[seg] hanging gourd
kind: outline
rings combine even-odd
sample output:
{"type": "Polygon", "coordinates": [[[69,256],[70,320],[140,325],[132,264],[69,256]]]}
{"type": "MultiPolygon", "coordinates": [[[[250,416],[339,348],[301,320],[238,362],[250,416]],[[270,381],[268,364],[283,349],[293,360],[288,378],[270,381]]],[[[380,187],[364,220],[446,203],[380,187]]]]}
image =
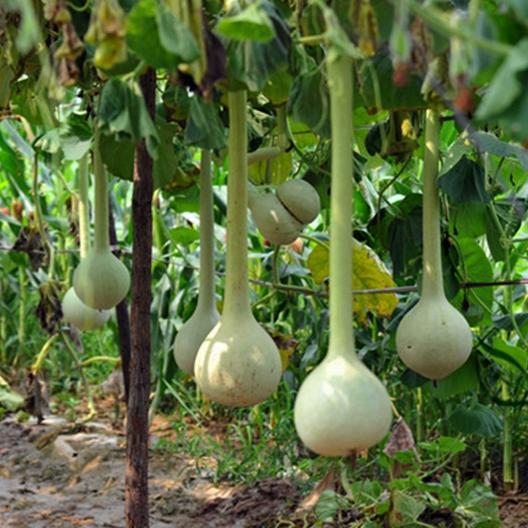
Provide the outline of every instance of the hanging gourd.
{"type": "MultiPolygon", "coordinates": [[[[78,298],[73,287],[70,287],[62,300],[63,321],[72,325],[82,331],[94,330],[103,326],[109,319],[111,312],[107,310],[99,310],[88,307],[78,298]]],[[[79,195],[78,206],[80,249],[80,253],[81,259],[85,257],[89,249],[90,240],[89,242],[88,183],[88,156],[86,155],[79,161],[79,195]]]]}
{"type": "Polygon", "coordinates": [[[280,355],[273,340],[256,321],[251,311],[248,286],[247,247],[247,135],[246,112],[247,95],[244,90],[228,93],[229,111],[229,134],[228,153],[229,159],[227,225],[227,263],[224,308],[221,318],[200,347],[196,357],[194,371],[197,384],[206,396],[225,405],[236,406],[250,406],[265,400],[277,388],[282,372],[280,355]]]}
{"type": "Polygon", "coordinates": [[[295,427],[302,441],[312,450],[322,455],[336,456],[351,455],[370,447],[380,441],[388,432],[392,418],[391,403],[384,385],[362,362],[356,354],[353,327],[352,270],[352,199],[353,193],[352,108],[352,61],[349,57],[337,56],[336,49],[330,49],[327,60],[328,81],[330,94],[332,140],[330,254],[330,338],[328,352],[322,363],[310,373],[301,386],[296,399],[294,411],[295,427]]]}
{"type": "Polygon", "coordinates": [[[130,286],[130,275],[127,269],[121,261],[112,254],[109,242],[108,219],[108,184],[107,177],[99,149],[100,131],[96,125],[95,132],[94,157],[95,191],[95,234],[94,245],[76,268],[73,279],[73,286],[79,299],[88,306],[95,309],[109,309],[114,307],[125,298],[130,286]]]}
{"type": "Polygon", "coordinates": [[[442,379],[462,366],[469,357],[472,347],[472,336],[470,328],[463,315],[449,303],[444,292],[442,269],[440,232],[440,211],[437,181],[439,157],[438,149],[439,131],[439,113],[435,110],[428,109],[426,113],[425,134],[425,150],[423,172],[423,269],[421,295],[419,302],[404,316],[397,330],[396,343],[398,354],[406,366],[425,377],[435,380],[442,379]]]}
{"type": "Polygon", "coordinates": [[[307,182],[300,179],[283,181],[277,188],[275,192],[268,187],[259,187],[251,186],[249,192],[249,206],[255,223],[261,234],[271,243],[279,245],[292,243],[301,233],[305,226],[314,220],[320,212],[320,199],[316,190],[307,182]]]}
{"type": "Polygon", "coordinates": [[[193,375],[196,355],[201,344],[220,318],[216,306],[214,276],[214,235],[213,196],[211,172],[211,153],[207,150],[202,150],[200,181],[200,275],[199,292],[197,306],[192,316],[180,329],[174,343],[174,356],[178,366],[189,375],[193,375]]]}

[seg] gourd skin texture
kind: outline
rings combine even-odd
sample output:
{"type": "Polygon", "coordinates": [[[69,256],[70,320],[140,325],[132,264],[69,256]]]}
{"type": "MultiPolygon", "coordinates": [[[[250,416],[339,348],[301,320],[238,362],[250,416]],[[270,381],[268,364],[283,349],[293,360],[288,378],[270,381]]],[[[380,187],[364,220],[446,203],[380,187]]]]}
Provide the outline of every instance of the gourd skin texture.
{"type": "Polygon", "coordinates": [[[206,338],[200,348],[195,361],[195,376],[201,390],[210,398],[222,404],[230,406],[251,406],[265,400],[277,387],[282,375],[282,366],[276,346],[272,339],[254,319],[246,314],[242,314],[240,318],[228,317],[219,322],[206,338]]]}
{"type": "Polygon", "coordinates": [[[186,373],[190,375],[194,375],[194,365],[197,352],[204,340],[219,321],[221,315],[216,311],[212,311],[206,308],[197,308],[196,310],[186,323],[180,329],[174,343],[174,356],[178,367],[186,373]]]}
{"type": "Polygon", "coordinates": [[[316,218],[320,211],[320,199],[316,190],[307,182],[303,180],[298,179],[285,181],[277,187],[277,196],[288,211],[299,221],[303,224],[309,224],[316,218]]]}
{"type": "Polygon", "coordinates": [[[445,296],[443,283],[440,232],[440,209],[437,184],[439,157],[438,142],[440,127],[439,112],[428,108],[426,112],[425,133],[425,146],[423,176],[423,276],[420,301],[402,320],[396,332],[396,345],[399,356],[409,368],[430,379],[437,380],[446,377],[464,364],[470,355],[472,347],[472,336],[470,327],[463,316],[450,304],[445,296]]]}
{"type": "Polygon", "coordinates": [[[330,250],[330,340],[327,355],[323,361],[303,382],[296,398],[294,410],[295,427],[300,438],[309,448],[321,455],[336,456],[349,455],[370,447],[382,439],[389,430],[392,418],[392,407],[387,391],[379,379],[360,361],[355,352],[353,323],[352,272],[352,218],[353,173],[352,80],[352,60],[348,57],[336,57],[336,49],[327,55],[327,64],[331,109],[332,142],[330,250]]]}
{"type": "Polygon", "coordinates": [[[389,432],[392,416],[390,400],[383,384],[357,359],[350,360],[344,354],[333,357],[327,357],[308,377],[302,385],[295,403],[294,416],[297,433],[305,445],[317,453],[327,456],[344,456],[366,449],[380,441],[389,432]]]}
{"type": "Polygon", "coordinates": [[[72,287],[66,293],[62,301],[63,320],[67,323],[72,325],[81,331],[87,331],[97,329],[103,326],[110,318],[111,312],[107,310],[96,310],[85,305],[78,297],[72,287]]]}
{"type": "Polygon", "coordinates": [[[273,244],[279,245],[292,243],[299,235],[303,229],[303,225],[291,215],[274,194],[266,192],[267,193],[259,193],[250,200],[250,207],[254,221],[260,232],[263,236],[273,244]]]}
{"type": "Polygon", "coordinates": [[[214,233],[213,194],[211,176],[211,155],[209,151],[202,150],[200,182],[200,281],[198,303],[195,311],[188,321],[180,329],[174,343],[174,357],[178,366],[189,375],[194,375],[194,364],[197,352],[204,340],[220,319],[215,303],[214,262],[214,233]]]}
{"type": "Polygon", "coordinates": [[[73,280],[73,287],[80,300],[90,308],[99,309],[109,309],[114,307],[125,298],[130,286],[130,275],[125,265],[108,250],[100,250],[93,248],[88,253],[86,257],[81,260],[74,273],[73,280]]]}
{"type": "Polygon", "coordinates": [[[282,367],[280,355],[274,341],[257,322],[252,314],[249,298],[247,255],[247,208],[248,204],[247,177],[247,136],[246,113],[247,95],[245,91],[229,92],[229,172],[228,181],[226,283],[222,318],[205,339],[197,353],[194,369],[196,383],[208,397],[225,405],[236,406],[249,406],[263,401],[275,391],[281,379],[282,367]]]}
{"type": "Polygon", "coordinates": [[[442,296],[435,298],[423,298],[405,315],[398,328],[396,335],[396,344],[399,356],[407,367],[427,378],[435,380],[442,379],[459,368],[467,361],[472,349],[472,335],[468,324],[463,316],[442,296]]]}

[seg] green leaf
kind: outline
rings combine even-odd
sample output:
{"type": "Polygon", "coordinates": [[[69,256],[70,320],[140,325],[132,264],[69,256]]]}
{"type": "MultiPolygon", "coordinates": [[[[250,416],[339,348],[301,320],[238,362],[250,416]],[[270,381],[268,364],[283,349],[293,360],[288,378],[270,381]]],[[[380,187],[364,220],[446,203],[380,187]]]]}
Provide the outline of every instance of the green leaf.
{"type": "Polygon", "coordinates": [[[173,242],[177,244],[185,245],[189,245],[194,242],[200,238],[200,233],[195,229],[190,228],[182,226],[180,226],[170,230],[170,236],[173,242]]]}
{"type": "Polygon", "coordinates": [[[498,528],[502,526],[500,518],[498,503],[497,498],[489,488],[478,481],[470,480],[464,484],[460,493],[460,504],[455,508],[455,513],[468,521],[467,525],[477,528],[498,528]]]}
{"type": "MultiPolygon", "coordinates": [[[[460,270],[463,282],[491,282],[493,279],[493,269],[484,251],[474,239],[457,237],[457,247],[460,253],[462,263],[460,270]]],[[[492,287],[483,287],[481,288],[473,288],[468,291],[467,298],[471,304],[479,306],[486,307],[488,313],[483,320],[483,324],[491,321],[489,313],[491,313],[493,301],[493,291],[492,287]]],[[[463,295],[462,291],[457,298],[463,295]]]]}
{"type": "Polygon", "coordinates": [[[450,198],[455,203],[487,202],[491,199],[485,189],[484,178],[484,170],[480,165],[464,156],[452,168],[441,176],[438,181],[438,185],[450,198]]]}
{"type": "Polygon", "coordinates": [[[101,136],[99,147],[103,161],[108,171],[113,175],[118,178],[132,181],[133,177],[133,173],[135,152],[135,147],[136,143],[132,140],[127,138],[120,138],[115,134],[105,134],[101,136]]]}
{"type": "Polygon", "coordinates": [[[295,79],[292,87],[288,104],[288,111],[296,122],[303,123],[316,133],[326,137],[330,136],[329,98],[327,85],[319,69],[315,69],[311,71],[300,75],[295,79]]]}
{"type": "Polygon", "coordinates": [[[489,438],[496,437],[502,432],[502,424],[500,419],[494,411],[479,403],[477,403],[468,408],[466,405],[462,405],[453,412],[448,419],[451,426],[458,432],[464,434],[474,434],[478,436],[489,438]]]}
{"type": "Polygon", "coordinates": [[[21,408],[24,404],[24,397],[10,389],[9,386],[0,385],[0,407],[8,410],[9,411],[14,412],[21,408]]]}
{"type": "Polygon", "coordinates": [[[440,436],[439,438],[434,441],[430,442],[420,442],[419,445],[420,448],[431,452],[450,453],[454,454],[462,452],[467,448],[467,445],[461,440],[457,438],[444,436],[440,436]]]}
{"type": "Polygon", "coordinates": [[[98,117],[101,124],[103,133],[108,134],[114,133],[123,134],[135,142],[145,139],[148,152],[153,159],[157,158],[160,139],[155,126],[148,112],[142,95],[137,83],[126,83],[116,79],[111,79],[105,85],[101,94],[101,101],[98,117]]]}
{"type": "Polygon", "coordinates": [[[475,355],[473,354],[464,365],[442,380],[437,381],[436,386],[429,385],[430,393],[437,398],[441,400],[447,399],[453,396],[469,392],[478,389],[479,383],[478,363],[475,355]]]}
{"type": "Polygon", "coordinates": [[[163,38],[164,44],[173,48],[186,45],[181,42],[177,44],[171,40],[176,32],[174,27],[170,27],[170,20],[163,16],[158,14],[161,5],[154,0],[138,0],[130,12],[127,19],[127,44],[139,57],[149,65],[155,68],[175,69],[181,60],[176,54],[172,53],[162,44],[158,24],[162,16],[163,20],[163,38]]]}
{"type": "Polygon", "coordinates": [[[489,153],[500,157],[515,156],[521,165],[526,170],[528,170],[528,151],[524,148],[522,146],[502,141],[493,134],[485,132],[475,131],[470,134],[470,139],[480,151],[489,153]]]}
{"type": "Polygon", "coordinates": [[[160,3],[156,11],[156,19],[159,32],[159,39],[161,44],[164,49],[179,58],[179,62],[183,62],[188,63],[192,62],[200,57],[200,51],[193,34],[189,28],[174,15],[164,3],[160,3]]]}
{"type": "Polygon", "coordinates": [[[315,507],[315,513],[317,517],[320,521],[325,523],[332,522],[334,517],[340,508],[340,497],[337,493],[332,490],[324,490],[321,495],[315,507]]]}
{"type": "Polygon", "coordinates": [[[275,32],[274,27],[268,15],[259,2],[253,2],[247,7],[235,15],[226,16],[221,18],[216,26],[215,31],[225,37],[236,40],[252,40],[260,42],[267,42],[275,36],[275,32]]]}
{"type": "Polygon", "coordinates": [[[456,204],[452,210],[452,217],[456,234],[462,237],[476,238],[486,233],[486,214],[487,208],[485,204],[479,203],[467,203],[463,204],[456,204]]]}
{"type": "Polygon", "coordinates": [[[225,129],[218,113],[218,109],[214,103],[207,103],[201,98],[196,96],[191,99],[189,115],[186,126],[184,135],[186,144],[195,146],[206,149],[220,149],[224,147],[226,143],[226,136],[225,129]]]}
{"type": "Polygon", "coordinates": [[[516,374],[524,374],[527,372],[528,364],[528,353],[524,348],[509,344],[499,337],[494,337],[491,347],[487,344],[483,348],[487,356],[504,368],[516,374]]]}
{"type": "Polygon", "coordinates": [[[524,39],[513,49],[496,73],[483,98],[476,112],[476,118],[484,120],[497,117],[507,110],[524,91],[524,87],[523,76],[519,76],[528,69],[528,40],[524,39]]]}
{"type": "Polygon", "coordinates": [[[427,505],[423,502],[397,489],[392,492],[392,507],[389,514],[390,526],[399,527],[409,526],[413,524],[423,512],[427,505]]]}
{"type": "Polygon", "coordinates": [[[262,90],[273,73],[288,64],[289,53],[291,45],[291,37],[289,27],[282,17],[278,9],[268,0],[263,0],[260,5],[271,21],[275,34],[274,38],[266,42],[260,42],[249,40],[231,40],[228,46],[228,53],[230,68],[230,83],[236,87],[243,83],[249,91],[258,92],[262,90]]]}

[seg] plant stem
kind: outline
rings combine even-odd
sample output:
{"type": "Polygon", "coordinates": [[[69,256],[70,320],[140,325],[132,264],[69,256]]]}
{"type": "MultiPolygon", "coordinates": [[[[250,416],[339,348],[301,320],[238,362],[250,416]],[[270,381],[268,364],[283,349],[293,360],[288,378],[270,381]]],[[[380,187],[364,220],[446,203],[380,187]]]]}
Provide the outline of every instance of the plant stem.
{"type": "Polygon", "coordinates": [[[22,356],[24,352],[26,340],[26,311],[27,289],[27,285],[25,269],[23,267],[19,267],[18,273],[19,285],[19,290],[18,294],[19,298],[19,305],[18,340],[18,349],[17,354],[22,356]]]}
{"type": "Polygon", "coordinates": [[[215,265],[214,248],[215,244],[214,233],[213,198],[212,178],[211,169],[211,151],[203,149],[201,153],[202,157],[201,162],[200,185],[200,277],[198,303],[198,308],[214,309],[216,304],[215,289],[215,265]]]}
{"type": "MultiPolygon", "coordinates": [[[[510,409],[505,409],[503,420],[503,481],[504,491],[508,492],[512,490],[514,486],[513,457],[512,452],[513,437],[512,426],[512,418],[510,409]]],[[[501,396],[504,401],[508,401],[510,397],[507,381],[502,379],[501,386],[501,396]]]]}
{"type": "Polygon", "coordinates": [[[228,93],[229,103],[229,142],[228,146],[229,160],[227,221],[227,260],[224,314],[234,314],[238,317],[243,313],[250,313],[248,284],[247,247],[247,147],[246,114],[247,93],[243,91],[237,91],[228,93]]]}
{"type": "Polygon", "coordinates": [[[423,171],[423,262],[422,297],[433,297],[444,296],[442,270],[440,233],[440,208],[437,183],[439,155],[438,147],[439,127],[440,129],[439,114],[436,110],[426,109],[425,136],[425,147],[423,171]]]}
{"type": "Polygon", "coordinates": [[[100,152],[100,129],[96,124],[95,131],[94,154],[93,158],[95,181],[95,234],[94,247],[96,251],[109,251],[108,213],[109,206],[108,203],[109,199],[108,194],[108,180],[102,160],[100,152]]]}
{"type": "Polygon", "coordinates": [[[346,56],[334,57],[328,56],[327,67],[330,97],[332,145],[331,167],[332,175],[331,198],[330,267],[331,282],[329,299],[330,307],[330,339],[328,356],[348,354],[351,358],[356,358],[355,353],[353,326],[352,267],[352,220],[353,166],[352,85],[352,59],[346,56]]]}
{"type": "Polygon", "coordinates": [[[419,386],[416,390],[416,411],[417,415],[416,426],[416,443],[422,442],[425,438],[425,424],[424,401],[423,389],[419,386]]]}
{"type": "Polygon", "coordinates": [[[89,213],[88,190],[88,167],[89,159],[86,153],[79,162],[79,200],[78,204],[79,226],[80,250],[80,255],[81,259],[86,256],[90,247],[89,232],[89,213]]]}

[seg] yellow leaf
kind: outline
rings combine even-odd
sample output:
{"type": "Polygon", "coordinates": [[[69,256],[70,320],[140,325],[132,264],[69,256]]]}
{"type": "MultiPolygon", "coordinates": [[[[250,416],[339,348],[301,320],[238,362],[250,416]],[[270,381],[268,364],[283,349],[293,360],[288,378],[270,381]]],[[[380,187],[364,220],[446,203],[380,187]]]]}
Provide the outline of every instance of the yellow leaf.
{"type": "MultiPolygon", "coordinates": [[[[371,248],[353,239],[353,290],[386,288],[395,286],[393,279],[383,263],[371,248]]],[[[359,322],[364,323],[369,312],[379,317],[390,318],[398,303],[397,294],[359,294],[354,296],[354,312],[359,322]]],[[[329,277],[329,248],[318,244],[308,257],[308,266],[316,283],[321,284],[329,277]]]]}

